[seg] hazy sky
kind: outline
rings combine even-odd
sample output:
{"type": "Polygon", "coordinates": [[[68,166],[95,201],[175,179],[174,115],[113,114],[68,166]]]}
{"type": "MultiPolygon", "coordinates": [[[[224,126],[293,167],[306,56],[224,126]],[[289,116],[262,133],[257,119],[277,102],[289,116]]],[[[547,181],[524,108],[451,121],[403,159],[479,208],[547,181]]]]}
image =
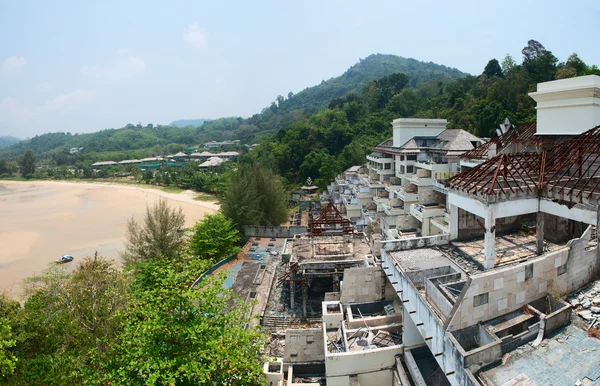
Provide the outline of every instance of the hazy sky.
{"type": "Polygon", "coordinates": [[[90,1],[0,0],[0,135],[13,135],[23,138],[50,131],[90,132],[137,122],[165,124],[177,119],[231,116],[249,116],[267,106],[280,94],[294,93],[342,73],[359,59],[374,53],[388,53],[451,66],[472,74],[480,74],[490,58],[502,59],[508,52],[520,63],[521,50],[529,39],[537,39],[563,61],[574,51],[587,63],[600,65],[600,2],[596,0],[564,1],[504,1],[498,2],[470,1],[284,1],[178,1],[90,1]]]}

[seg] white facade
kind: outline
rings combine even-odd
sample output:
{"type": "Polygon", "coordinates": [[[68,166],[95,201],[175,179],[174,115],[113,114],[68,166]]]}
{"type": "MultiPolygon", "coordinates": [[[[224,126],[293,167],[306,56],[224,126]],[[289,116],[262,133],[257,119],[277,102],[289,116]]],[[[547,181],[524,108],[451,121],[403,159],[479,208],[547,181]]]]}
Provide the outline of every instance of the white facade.
{"type": "Polygon", "coordinates": [[[428,119],[406,118],[399,118],[392,121],[393,131],[393,147],[399,147],[403,145],[411,139],[417,136],[428,136],[435,137],[445,130],[448,122],[444,119],[428,119]]]}
{"type": "Polygon", "coordinates": [[[594,75],[584,76],[541,83],[537,84],[537,92],[528,93],[537,103],[537,135],[575,135],[580,134],[600,124],[600,76],[594,75]]]}

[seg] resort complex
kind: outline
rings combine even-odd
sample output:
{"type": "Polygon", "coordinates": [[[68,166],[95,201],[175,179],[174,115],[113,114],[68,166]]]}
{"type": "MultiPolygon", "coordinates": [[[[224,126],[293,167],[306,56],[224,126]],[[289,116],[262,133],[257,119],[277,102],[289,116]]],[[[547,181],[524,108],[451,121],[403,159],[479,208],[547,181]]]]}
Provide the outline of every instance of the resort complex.
{"type": "Polygon", "coordinates": [[[271,334],[264,371],[269,385],[495,385],[596,384],[600,379],[599,361],[590,359],[600,348],[600,341],[589,334],[600,322],[600,290],[597,222],[600,184],[600,76],[587,76],[543,83],[530,95],[537,103],[537,123],[514,127],[506,119],[493,138],[478,138],[461,129],[447,129],[445,119],[394,119],[392,138],[376,146],[362,165],[353,166],[337,177],[317,203],[310,196],[301,200],[299,212],[292,216],[289,226],[245,227],[249,242],[237,258],[236,269],[229,270],[228,285],[245,299],[256,301],[252,312],[261,316],[258,322],[271,334]]]}

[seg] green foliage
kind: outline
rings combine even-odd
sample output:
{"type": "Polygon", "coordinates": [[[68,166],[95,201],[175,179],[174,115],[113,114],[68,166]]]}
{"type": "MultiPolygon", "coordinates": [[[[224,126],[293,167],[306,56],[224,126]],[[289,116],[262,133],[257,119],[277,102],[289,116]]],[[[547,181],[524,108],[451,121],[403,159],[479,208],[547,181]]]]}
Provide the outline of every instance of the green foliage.
{"type": "Polygon", "coordinates": [[[243,384],[247,385],[262,384],[261,364],[262,360],[260,353],[265,342],[264,336],[255,328],[243,329],[248,322],[249,305],[244,304],[223,288],[223,278],[215,281],[207,279],[200,288],[186,288],[184,284],[192,277],[189,270],[177,271],[168,260],[158,259],[143,263],[137,272],[132,293],[131,305],[124,314],[126,320],[122,331],[113,347],[112,360],[107,367],[110,372],[109,381],[114,384],[141,385],[234,385],[243,384]]]}
{"type": "Polygon", "coordinates": [[[0,136],[0,149],[3,148],[5,148],[13,145],[21,141],[20,139],[15,137],[9,136],[0,136]]]}
{"type": "Polygon", "coordinates": [[[327,109],[314,114],[301,121],[278,130],[269,141],[244,157],[254,162],[263,162],[276,168],[283,177],[292,183],[301,184],[310,176],[322,190],[337,174],[350,166],[364,164],[366,154],[376,144],[392,136],[391,121],[396,118],[406,117],[425,118],[446,118],[449,122],[449,128],[460,128],[482,137],[490,137],[498,124],[508,117],[514,125],[535,120],[535,101],[527,95],[536,87],[536,83],[566,77],[591,73],[598,70],[595,66],[589,67],[574,54],[565,63],[557,64],[557,59],[537,41],[531,40],[523,50],[523,63],[518,65],[508,54],[502,62],[502,67],[495,58],[488,62],[481,76],[467,76],[449,81],[436,79],[416,84],[416,88],[408,88],[412,83],[412,77],[407,72],[409,83],[402,74],[391,74],[377,80],[368,81],[362,90],[332,99],[327,109]]]}
{"type": "Polygon", "coordinates": [[[208,260],[214,263],[226,257],[236,253],[240,250],[236,245],[240,240],[240,236],[238,230],[234,228],[231,220],[220,213],[212,215],[207,215],[201,220],[196,223],[192,229],[192,235],[189,242],[190,255],[204,260],[208,260]]]}
{"type": "Polygon", "coordinates": [[[256,164],[246,164],[239,167],[232,176],[229,188],[225,194],[222,210],[224,215],[233,221],[238,230],[242,231],[245,225],[279,225],[287,219],[287,195],[284,189],[279,176],[267,168],[256,164]]]}
{"type": "Polygon", "coordinates": [[[16,365],[17,359],[9,350],[16,345],[16,341],[13,338],[11,328],[8,319],[0,316],[0,380],[10,375],[14,372],[16,365]]]}
{"type": "Polygon", "coordinates": [[[133,217],[128,221],[127,228],[127,236],[126,249],[123,255],[123,259],[126,264],[132,264],[161,257],[172,259],[178,258],[184,243],[184,237],[183,228],[185,221],[185,217],[181,208],[170,208],[166,199],[161,198],[153,207],[147,206],[146,210],[146,214],[142,223],[138,223],[133,217]]]}
{"type": "Polygon", "coordinates": [[[31,149],[27,149],[19,160],[19,166],[21,175],[27,178],[34,174],[35,170],[35,166],[37,161],[37,158],[31,149]]]}

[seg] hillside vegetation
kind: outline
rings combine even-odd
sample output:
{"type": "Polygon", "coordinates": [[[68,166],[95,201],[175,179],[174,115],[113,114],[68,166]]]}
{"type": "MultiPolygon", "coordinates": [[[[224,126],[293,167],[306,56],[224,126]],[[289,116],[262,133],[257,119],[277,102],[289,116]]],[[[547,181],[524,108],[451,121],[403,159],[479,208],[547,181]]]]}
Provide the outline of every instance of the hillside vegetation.
{"type": "MultiPolygon", "coordinates": [[[[302,91],[295,95],[290,92],[287,97],[279,96],[272,104],[261,112],[247,119],[236,117],[221,118],[216,120],[199,119],[174,121],[169,126],[139,125],[129,125],[120,129],[110,129],[88,134],[50,133],[37,136],[4,150],[0,150],[0,157],[7,158],[17,157],[23,153],[26,148],[32,149],[37,155],[42,157],[56,153],[65,152],[74,147],[83,147],[86,152],[118,152],[135,156],[134,150],[144,150],[143,154],[159,153],[176,147],[165,148],[170,144],[193,146],[212,140],[240,139],[243,143],[251,143],[268,138],[278,129],[306,119],[310,115],[326,108],[332,99],[358,92],[370,81],[395,73],[405,73],[410,86],[433,79],[445,82],[465,76],[461,71],[436,64],[423,62],[391,55],[378,54],[369,56],[352,66],[343,74],[302,91]]],[[[99,155],[98,159],[106,158],[99,155]]]]}
{"type": "Polygon", "coordinates": [[[248,161],[262,162],[273,167],[292,183],[302,183],[310,176],[322,189],[340,172],[350,166],[364,163],[366,153],[379,142],[392,136],[392,119],[404,117],[431,118],[446,118],[449,122],[449,128],[461,128],[481,137],[489,137],[496,126],[507,116],[514,125],[535,120],[535,102],[527,93],[535,90],[537,83],[558,79],[591,74],[600,74],[598,67],[586,65],[575,53],[562,63],[539,42],[531,40],[522,51],[523,57],[520,65],[508,55],[500,64],[497,59],[490,60],[480,76],[468,76],[449,82],[434,80],[418,84],[416,89],[410,88],[410,79],[401,74],[394,74],[368,83],[359,93],[333,99],[327,109],[277,131],[271,140],[267,140],[258,148],[247,156],[248,161]]]}
{"type": "Polygon", "coordinates": [[[21,140],[20,139],[15,137],[9,136],[0,136],[0,149],[3,148],[5,148],[13,145],[19,142],[21,140]]]}

